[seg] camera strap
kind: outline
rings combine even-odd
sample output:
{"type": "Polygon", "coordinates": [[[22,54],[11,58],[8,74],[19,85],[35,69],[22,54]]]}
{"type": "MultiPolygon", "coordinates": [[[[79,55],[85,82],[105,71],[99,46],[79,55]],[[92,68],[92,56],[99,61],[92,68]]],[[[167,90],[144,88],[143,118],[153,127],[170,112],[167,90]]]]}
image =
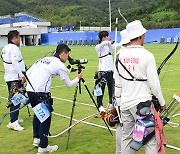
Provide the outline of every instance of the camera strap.
{"type": "Polygon", "coordinates": [[[147,81],[147,79],[139,79],[134,77],[129,71],[128,69],[127,71],[127,69],[122,63],[119,59],[119,54],[117,54],[115,64],[117,71],[119,75],[119,76],[126,80],[131,81],[147,81]],[[132,78],[130,79],[123,77],[120,73],[118,67],[118,61],[121,65],[127,72],[132,78]]]}

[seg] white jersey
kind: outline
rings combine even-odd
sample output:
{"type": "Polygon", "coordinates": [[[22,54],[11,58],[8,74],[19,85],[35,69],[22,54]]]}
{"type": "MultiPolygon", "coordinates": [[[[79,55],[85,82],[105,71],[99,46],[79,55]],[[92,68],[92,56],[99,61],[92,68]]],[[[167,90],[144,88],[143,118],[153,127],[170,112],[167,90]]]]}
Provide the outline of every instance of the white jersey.
{"type": "MultiPolygon", "coordinates": [[[[95,48],[99,58],[99,63],[98,70],[101,71],[113,71],[114,68],[113,63],[112,51],[115,50],[115,45],[113,44],[112,46],[111,41],[102,41],[100,44],[96,45],[96,47],[95,48]],[[101,57],[103,58],[100,58],[101,57]]],[[[118,48],[120,46],[118,43],[116,47],[118,48]]]]}
{"type": "MultiPolygon", "coordinates": [[[[131,73],[135,78],[142,79],[147,79],[147,81],[129,81],[121,78],[118,73],[116,68],[115,67],[114,74],[115,84],[118,85],[120,91],[121,99],[120,105],[122,110],[126,110],[135,106],[141,102],[144,102],[152,99],[152,94],[158,98],[161,106],[165,105],[165,101],[163,97],[157,72],[155,60],[153,54],[146,50],[143,46],[137,45],[130,45],[132,46],[128,46],[120,51],[119,58],[124,65],[131,73]]],[[[126,78],[131,79],[132,79],[125,69],[122,67],[120,63],[118,63],[118,68],[121,75],[126,78]]],[[[116,94],[119,92],[115,92],[116,94]]]]}
{"type": "Polygon", "coordinates": [[[22,76],[23,78],[23,75],[21,71],[25,71],[25,65],[23,59],[22,61],[22,56],[20,51],[18,47],[14,44],[8,44],[3,48],[2,53],[3,64],[5,69],[5,73],[4,78],[6,82],[10,81],[19,80],[22,76]]]}
{"type": "Polygon", "coordinates": [[[72,86],[78,83],[79,79],[76,77],[74,80],[70,81],[67,70],[63,62],[61,62],[59,58],[55,57],[46,57],[36,61],[26,73],[34,89],[34,91],[32,88],[30,84],[28,82],[26,89],[27,91],[34,92],[35,89],[35,92],[46,92],[44,93],[50,92],[50,89],[52,78],[58,75],[60,76],[61,80],[63,80],[68,87],[72,86]]]}
{"type": "MultiPolygon", "coordinates": [[[[117,84],[120,82],[118,80],[119,78],[120,77],[116,78],[115,89],[114,93],[116,101],[117,104],[115,105],[120,106],[121,98],[120,100],[121,96],[120,98],[121,94],[121,89],[122,89],[121,85],[117,84]]],[[[117,77],[117,72],[115,64],[116,59],[115,58],[114,65],[115,74],[113,74],[113,78],[117,77]]],[[[121,53],[122,50],[126,48],[123,46],[122,45],[119,51],[118,51],[115,57],[120,53],[121,53]]]]}

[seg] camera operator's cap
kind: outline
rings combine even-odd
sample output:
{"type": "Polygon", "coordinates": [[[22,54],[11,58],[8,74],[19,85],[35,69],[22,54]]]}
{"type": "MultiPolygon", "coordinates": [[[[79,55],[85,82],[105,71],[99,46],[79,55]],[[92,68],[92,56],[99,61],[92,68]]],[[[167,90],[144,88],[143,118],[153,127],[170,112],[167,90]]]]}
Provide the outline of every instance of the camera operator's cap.
{"type": "Polygon", "coordinates": [[[137,20],[136,20],[132,22],[128,23],[130,24],[127,24],[126,28],[130,39],[131,40],[135,38],[137,38],[141,36],[147,32],[147,31],[142,25],[141,21],[137,20]]]}
{"type": "Polygon", "coordinates": [[[130,39],[128,35],[127,29],[123,29],[125,30],[120,31],[121,40],[120,43],[121,45],[126,44],[130,42],[130,39]]]}
{"type": "Polygon", "coordinates": [[[58,52],[63,50],[64,50],[64,49],[68,51],[68,52],[72,50],[65,44],[59,44],[56,49],[56,53],[60,53],[58,52]]]}

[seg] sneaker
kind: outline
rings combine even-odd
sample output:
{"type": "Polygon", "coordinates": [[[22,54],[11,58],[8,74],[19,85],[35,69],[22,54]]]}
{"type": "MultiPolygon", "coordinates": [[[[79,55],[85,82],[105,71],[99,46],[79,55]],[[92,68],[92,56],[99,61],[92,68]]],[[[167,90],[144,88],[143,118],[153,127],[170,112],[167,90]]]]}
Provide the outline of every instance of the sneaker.
{"type": "Polygon", "coordinates": [[[100,106],[99,109],[100,113],[106,112],[105,108],[102,106],[100,106]]]}
{"type": "Polygon", "coordinates": [[[36,147],[38,147],[40,142],[40,139],[38,138],[34,138],[33,144],[32,145],[36,147]]]}
{"type": "Polygon", "coordinates": [[[108,109],[113,109],[115,107],[114,104],[115,103],[109,103],[108,105],[108,109]]]}
{"type": "Polygon", "coordinates": [[[19,125],[18,120],[16,120],[16,121],[12,123],[11,122],[6,126],[9,128],[17,131],[21,131],[25,129],[19,125]]]}
{"type": "Polygon", "coordinates": [[[19,124],[24,122],[23,119],[18,119],[18,122],[19,124]]]}
{"type": "Polygon", "coordinates": [[[49,145],[45,148],[43,148],[39,147],[38,149],[38,153],[36,154],[41,154],[50,153],[55,151],[59,148],[58,147],[57,145],[51,146],[49,145]]]}

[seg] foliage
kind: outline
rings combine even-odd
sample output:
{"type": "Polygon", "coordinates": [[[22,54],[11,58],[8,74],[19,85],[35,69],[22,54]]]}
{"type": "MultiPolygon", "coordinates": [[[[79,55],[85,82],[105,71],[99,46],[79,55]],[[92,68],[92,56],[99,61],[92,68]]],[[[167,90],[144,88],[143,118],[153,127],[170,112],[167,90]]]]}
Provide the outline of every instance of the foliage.
{"type": "MultiPolygon", "coordinates": [[[[0,6],[0,15],[12,14],[24,11],[30,13],[34,15],[48,20],[52,22],[52,26],[59,26],[74,25],[76,29],[80,29],[79,28],[80,21],[82,26],[109,26],[109,5],[108,0],[87,0],[89,1],[81,0],[45,0],[47,1],[41,0],[0,0],[1,5],[0,6]]],[[[179,8],[180,4],[180,0],[133,0],[111,0],[112,24],[114,29],[115,23],[115,18],[119,18],[121,24],[118,28],[122,29],[125,27],[125,23],[119,15],[117,10],[120,6],[121,11],[128,20],[128,21],[132,21],[138,19],[142,20],[148,29],[151,28],[161,28],[176,27],[180,27],[180,10],[179,8]]]]}

